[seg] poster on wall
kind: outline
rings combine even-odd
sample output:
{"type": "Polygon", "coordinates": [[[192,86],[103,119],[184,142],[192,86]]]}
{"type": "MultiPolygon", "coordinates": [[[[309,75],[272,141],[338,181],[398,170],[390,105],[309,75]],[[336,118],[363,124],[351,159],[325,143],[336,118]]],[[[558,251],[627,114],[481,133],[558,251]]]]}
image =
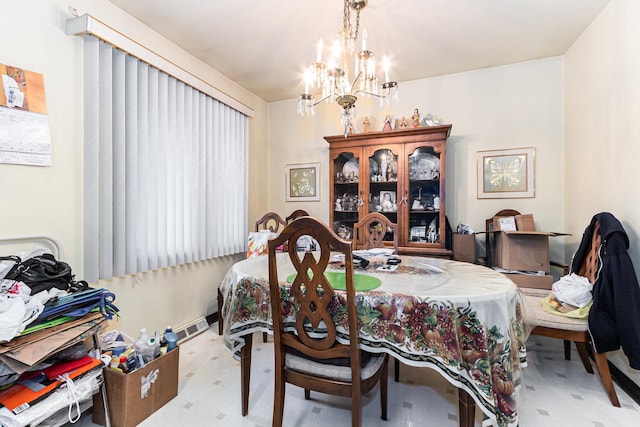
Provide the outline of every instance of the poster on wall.
{"type": "Polygon", "coordinates": [[[43,74],[0,63],[0,74],[1,78],[0,91],[0,163],[40,166],[50,166],[52,162],[51,157],[51,142],[46,107],[43,74]]]}

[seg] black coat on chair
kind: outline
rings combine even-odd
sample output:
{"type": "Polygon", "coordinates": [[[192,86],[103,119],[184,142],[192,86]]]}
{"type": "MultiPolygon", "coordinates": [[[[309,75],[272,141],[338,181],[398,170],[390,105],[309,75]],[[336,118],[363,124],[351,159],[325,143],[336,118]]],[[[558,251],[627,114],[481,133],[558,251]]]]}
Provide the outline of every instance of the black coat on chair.
{"type": "Polygon", "coordinates": [[[640,369],[640,288],[631,259],[628,254],[629,239],[622,225],[611,213],[603,212],[594,216],[584,232],[581,243],[572,259],[571,272],[577,272],[586,256],[597,222],[602,243],[598,253],[601,261],[600,268],[593,287],[593,304],[588,317],[589,329],[595,349],[599,353],[617,350],[621,347],[628,358],[631,368],[640,369]]]}

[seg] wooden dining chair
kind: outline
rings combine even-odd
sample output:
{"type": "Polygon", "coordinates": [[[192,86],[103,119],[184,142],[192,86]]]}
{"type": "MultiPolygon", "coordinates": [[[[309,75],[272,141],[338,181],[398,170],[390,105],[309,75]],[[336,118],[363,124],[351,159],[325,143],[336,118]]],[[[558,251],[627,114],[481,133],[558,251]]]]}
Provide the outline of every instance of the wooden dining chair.
{"type": "MultiPolygon", "coordinates": [[[[286,224],[288,224],[292,221],[298,218],[306,216],[310,216],[309,215],[307,211],[300,209],[296,209],[298,210],[295,210],[288,216],[285,219],[286,224]]],[[[284,246],[283,244],[283,251],[287,251],[287,246],[286,242],[284,246]]]]}
{"type": "Polygon", "coordinates": [[[493,257],[492,250],[494,245],[495,239],[494,235],[492,233],[494,230],[493,226],[495,218],[504,217],[508,217],[513,216],[520,215],[519,211],[512,209],[504,209],[499,211],[494,215],[492,217],[485,220],[485,265],[488,267],[493,267],[493,257]]]}
{"type": "Polygon", "coordinates": [[[310,400],[310,390],[352,398],[352,426],[360,426],[362,417],[362,394],[367,393],[380,381],[382,419],[387,420],[387,388],[388,356],[372,354],[361,351],[358,344],[358,327],[351,242],[340,239],[323,222],[311,217],[303,217],[289,223],[276,238],[268,242],[270,296],[274,331],[275,377],[274,406],[272,427],[281,427],[283,418],[286,382],[305,389],[305,399],[310,400]],[[338,295],[324,274],[332,258],[332,251],[344,254],[345,264],[346,295],[338,295]],[[282,297],[284,277],[279,274],[275,249],[288,242],[288,256],[296,272],[292,282],[289,296],[282,297]],[[296,252],[296,241],[302,236],[310,236],[320,244],[318,252],[296,252]],[[283,302],[292,298],[297,302],[298,309],[294,320],[284,315],[283,302]],[[347,305],[346,320],[330,309],[343,302],[347,305]],[[337,342],[338,330],[348,330],[348,344],[337,342]],[[327,333],[316,334],[320,328],[327,333]],[[287,321],[287,332],[283,325],[287,321]],[[293,332],[289,326],[295,327],[293,332]]]}
{"type": "MultiPolygon", "coordinates": [[[[597,353],[591,342],[588,326],[588,321],[584,319],[574,319],[549,313],[544,310],[540,304],[541,300],[549,294],[549,290],[521,288],[526,302],[526,308],[533,310],[532,322],[534,326],[530,334],[562,339],[565,341],[565,359],[570,360],[570,349],[568,343],[574,342],[581,360],[588,373],[594,373],[590,360],[590,356],[594,358],[601,381],[613,405],[620,408],[620,404],[612,380],[607,358],[605,353],[597,353]]],[[[596,278],[599,266],[599,253],[601,246],[601,237],[598,224],[596,223],[588,253],[577,274],[586,278],[593,284],[596,278]]]]}
{"type": "Polygon", "coordinates": [[[394,253],[398,254],[398,225],[392,222],[383,214],[377,212],[373,212],[366,215],[354,225],[353,234],[353,249],[365,249],[381,248],[386,247],[384,239],[387,233],[391,231],[393,234],[393,243],[394,253]]]}
{"type": "MultiPolygon", "coordinates": [[[[283,219],[280,215],[274,212],[268,212],[255,222],[255,231],[266,230],[270,231],[274,233],[278,233],[280,229],[286,225],[287,221],[283,219]]],[[[263,342],[267,343],[268,337],[267,332],[263,332],[263,342]]]]}
{"type": "Polygon", "coordinates": [[[309,215],[305,210],[299,209],[298,210],[294,210],[289,216],[287,216],[285,220],[287,225],[288,224],[295,219],[305,216],[309,216],[309,215]]]}
{"type": "Polygon", "coordinates": [[[255,222],[255,231],[257,232],[261,230],[268,230],[277,234],[282,226],[283,228],[287,223],[280,215],[274,212],[268,212],[255,222]]]}
{"type": "MultiPolygon", "coordinates": [[[[287,224],[288,220],[284,220],[280,215],[274,212],[268,212],[255,222],[255,232],[258,232],[262,230],[267,230],[276,233],[287,224]]],[[[219,335],[223,335],[224,327],[222,316],[223,294],[218,290],[217,298],[218,306],[218,331],[219,335]]],[[[263,331],[263,342],[267,342],[268,338],[268,334],[263,331]]],[[[298,212],[305,212],[300,210],[292,212],[292,215],[298,212]]]]}
{"type": "MultiPolygon", "coordinates": [[[[385,247],[384,238],[388,231],[393,231],[393,237],[394,253],[398,254],[398,225],[392,222],[383,214],[377,212],[373,212],[368,214],[354,225],[353,234],[353,246],[354,250],[364,250],[376,248],[381,248],[385,247]]],[[[400,368],[400,361],[394,358],[394,378],[395,382],[399,382],[400,368]]]]}

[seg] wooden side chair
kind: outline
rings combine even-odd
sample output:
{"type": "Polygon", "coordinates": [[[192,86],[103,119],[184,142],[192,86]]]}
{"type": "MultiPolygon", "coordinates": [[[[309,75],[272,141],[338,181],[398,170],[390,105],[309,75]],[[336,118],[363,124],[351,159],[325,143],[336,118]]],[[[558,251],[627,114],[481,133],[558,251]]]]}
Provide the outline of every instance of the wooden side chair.
{"type": "MultiPolygon", "coordinates": [[[[368,214],[354,225],[353,234],[353,246],[354,250],[362,250],[385,247],[384,238],[388,231],[393,231],[394,241],[394,253],[398,254],[398,225],[392,222],[384,215],[378,212],[374,212],[368,214]]],[[[394,380],[399,383],[400,363],[398,359],[394,359],[394,380]]]]}
{"type": "Polygon", "coordinates": [[[385,247],[384,238],[388,231],[393,231],[393,241],[394,253],[398,254],[398,225],[392,222],[383,214],[377,212],[373,212],[368,214],[354,225],[353,234],[353,245],[354,249],[368,249],[385,247]]]}
{"type": "MultiPolygon", "coordinates": [[[[255,231],[267,230],[276,233],[288,223],[278,214],[274,212],[268,212],[255,222],[255,231]]],[[[222,314],[223,298],[222,293],[218,290],[217,298],[218,308],[218,334],[222,336],[224,329],[222,314]]],[[[263,332],[263,341],[267,343],[268,336],[267,332],[263,332]]],[[[299,212],[305,212],[303,211],[294,211],[294,213],[299,212]]]]}
{"type": "Polygon", "coordinates": [[[285,220],[287,225],[288,224],[295,219],[305,216],[309,216],[309,215],[305,210],[299,209],[298,210],[294,210],[289,216],[287,216],[285,220]]]}
{"type": "Polygon", "coordinates": [[[255,231],[257,232],[261,230],[268,230],[277,234],[282,226],[283,228],[287,223],[280,215],[274,212],[269,212],[255,222],[255,231]]]}
{"type": "MultiPolygon", "coordinates": [[[[535,325],[531,332],[532,335],[546,336],[565,340],[565,359],[570,360],[570,349],[568,343],[573,340],[581,360],[588,373],[594,373],[590,360],[590,355],[594,358],[600,378],[612,404],[620,408],[620,404],[612,380],[607,358],[605,353],[598,354],[591,343],[587,320],[570,318],[556,315],[547,312],[540,306],[540,301],[549,294],[549,290],[522,288],[527,308],[533,311],[535,318],[535,325]]],[[[598,224],[596,224],[588,254],[585,259],[577,274],[587,278],[593,284],[596,278],[599,266],[599,253],[601,245],[601,238],[598,224]]]]}
{"type": "MultiPolygon", "coordinates": [[[[305,210],[299,209],[298,210],[294,210],[290,215],[285,218],[286,224],[288,224],[292,221],[298,218],[306,216],[310,216],[309,215],[305,210]]],[[[283,251],[287,251],[287,246],[285,242],[285,244],[283,247],[283,251]]]]}
{"type": "Polygon", "coordinates": [[[519,211],[511,209],[504,209],[499,211],[494,215],[492,217],[485,220],[485,265],[488,267],[493,267],[492,248],[494,240],[495,240],[492,234],[490,233],[493,229],[494,218],[500,217],[504,217],[520,215],[519,211]]]}
{"type": "Polygon", "coordinates": [[[291,222],[276,238],[268,242],[270,296],[274,330],[275,377],[273,427],[280,427],[282,423],[285,397],[285,384],[289,383],[305,389],[305,399],[310,400],[310,390],[352,398],[352,426],[360,426],[362,415],[361,397],[380,382],[382,419],[387,419],[387,388],[388,356],[362,352],[358,345],[358,322],[356,309],[353,264],[351,242],[340,239],[323,223],[313,217],[303,217],[291,222]],[[347,320],[349,339],[349,344],[340,344],[337,340],[337,323],[328,307],[335,305],[336,293],[327,279],[323,274],[331,260],[331,251],[342,252],[345,257],[347,320]],[[295,331],[285,332],[282,302],[282,281],[286,278],[279,275],[275,249],[288,242],[288,255],[297,273],[291,286],[290,295],[297,303],[299,308],[295,320],[295,331]],[[319,254],[296,252],[296,241],[302,236],[310,236],[319,243],[319,254]],[[310,329],[326,328],[326,335],[316,336],[310,329]],[[347,361],[338,365],[337,360],[347,361]]]}
{"type": "MultiPolygon", "coordinates": [[[[286,225],[287,221],[283,219],[280,215],[274,212],[268,212],[255,222],[255,231],[257,232],[261,230],[268,230],[275,233],[278,233],[280,229],[286,225]]],[[[265,332],[263,332],[263,342],[267,342],[268,338],[268,334],[265,332]]]]}

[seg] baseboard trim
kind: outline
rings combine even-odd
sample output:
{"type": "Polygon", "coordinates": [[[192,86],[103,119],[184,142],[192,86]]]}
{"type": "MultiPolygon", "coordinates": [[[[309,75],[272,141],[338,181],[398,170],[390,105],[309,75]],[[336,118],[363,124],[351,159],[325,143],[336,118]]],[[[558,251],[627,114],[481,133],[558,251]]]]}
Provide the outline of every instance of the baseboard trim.
{"type": "Polygon", "coordinates": [[[609,361],[608,363],[611,374],[612,377],[619,386],[640,406],[640,386],[633,381],[623,372],[612,363],[609,361]]]}
{"type": "Polygon", "coordinates": [[[205,317],[201,317],[187,324],[175,329],[174,330],[178,336],[178,343],[180,343],[195,336],[209,328],[209,324],[205,317]]]}

